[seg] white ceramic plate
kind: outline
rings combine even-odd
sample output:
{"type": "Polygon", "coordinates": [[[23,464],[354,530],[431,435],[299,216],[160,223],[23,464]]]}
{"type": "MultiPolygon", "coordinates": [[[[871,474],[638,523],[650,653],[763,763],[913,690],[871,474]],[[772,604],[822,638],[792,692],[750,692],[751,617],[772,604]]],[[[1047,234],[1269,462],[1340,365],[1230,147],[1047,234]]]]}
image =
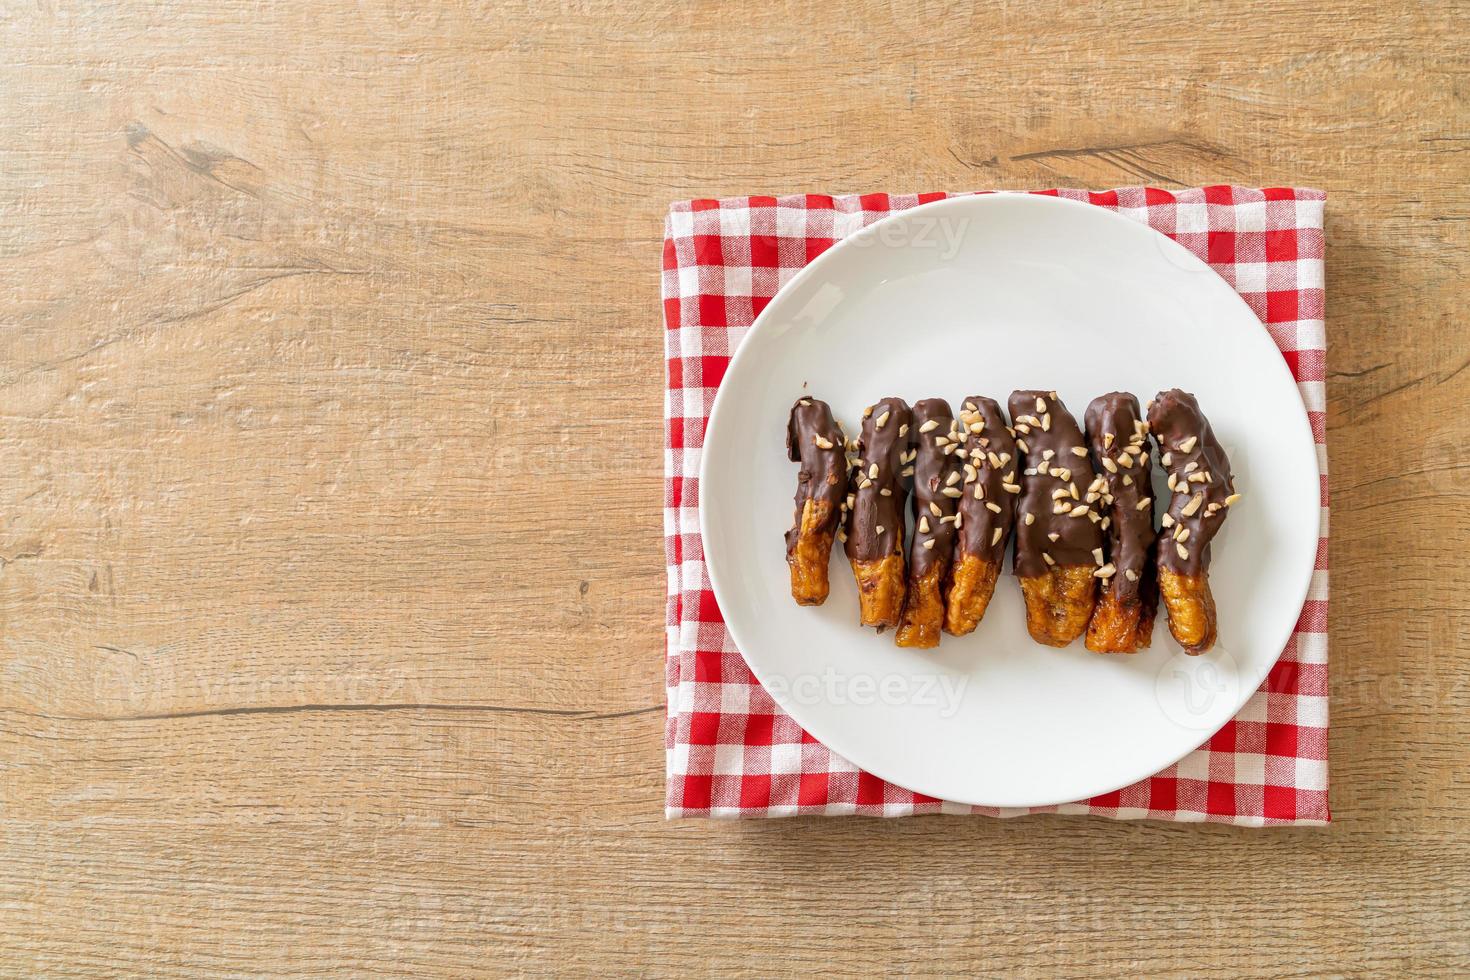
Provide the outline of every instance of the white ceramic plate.
{"type": "Polygon", "coordinates": [[[997,806],[1048,806],[1108,792],[1150,775],[1183,757],[1234,716],[1279,656],[1300,613],[1313,570],[1319,527],[1319,485],[1315,446],[1299,394],[1278,350],[1250,309],[1219,276],[1167,237],[1101,208],[1054,198],[1006,194],[944,200],[889,217],[836,245],[795,276],[764,310],[733,358],[714,403],[701,466],[701,525],[710,579],[730,633],[758,679],[807,731],[861,768],[912,790],[963,803],[997,806]],[[1007,568],[981,627],[932,651],[899,649],[892,636],[859,627],[856,590],[840,545],[834,548],[831,598],[820,608],[800,608],[791,599],[782,537],[791,523],[797,466],[784,457],[784,430],[790,405],[802,393],[826,400],[853,435],[864,407],[883,396],[947,398],[956,407],[971,393],[1005,400],[1013,388],[1054,388],[1079,420],[1091,397],[1120,388],[1146,399],[1175,385],[1195,393],[1231,458],[1242,497],[1215,542],[1211,581],[1218,606],[1220,645],[1206,657],[1187,658],[1169,636],[1161,611],[1151,650],[1131,657],[1041,647],[1027,637],[1019,588],[1007,568]]]}

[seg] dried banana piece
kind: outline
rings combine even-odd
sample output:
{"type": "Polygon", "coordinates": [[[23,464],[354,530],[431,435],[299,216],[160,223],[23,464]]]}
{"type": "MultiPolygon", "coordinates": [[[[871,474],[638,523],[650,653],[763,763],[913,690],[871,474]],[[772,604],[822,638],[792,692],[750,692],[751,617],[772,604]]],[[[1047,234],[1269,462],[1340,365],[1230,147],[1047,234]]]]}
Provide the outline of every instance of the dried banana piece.
{"type": "Polygon", "coordinates": [[[848,478],[844,438],[827,403],[804,396],[793,405],[788,422],[786,442],[788,458],[800,463],[792,528],[785,535],[792,596],[799,605],[822,605],[830,594],[829,565],[834,539],[845,515],[848,478]]]}
{"type": "Polygon", "coordinates": [[[1148,422],[1161,454],[1160,460],[1167,476],[1170,497],[1156,545],[1160,588],[1172,635],[1189,654],[1196,655],[1211,649],[1217,638],[1216,607],[1209,584],[1210,544],[1239,496],[1235,491],[1229,460],[1193,395],[1173,388],[1159,393],[1148,407],[1148,422]]]}
{"type": "Polygon", "coordinates": [[[958,518],[958,502],[963,492],[963,476],[958,455],[964,439],[945,399],[920,400],[912,409],[915,440],[912,450],[914,533],[910,543],[907,594],[895,643],[904,647],[931,648],[938,645],[945,617],[944,593],[947,587],[958,518]]]}
{"type": "Polygon", "coordinates": [[[1020,454],[998,403],[983,396],[972,396],[964,401],[958,417],[966,439],[958,454],[962,468],[961,495],[958,499],[958,530],[946,604],[945,631],[957,636],[972,633],[984,616],[993,594],[1015,520],[1016,505],[1021,489],[1017,479],[1020,468],[1020,454]]]}
{"type": "Polygon", "coordinates": [[[1038,642],[1050,646],[1066,646],[1084,633],[1096,603],[1099,565],[1097,556],[1103,544],[1102,515],[1081,489],[1092,485],[1096,477],[1078,423],[1053,392],[1022,390],[1011,393],[1008,407],[1023,463],[1014,566],[1025,599],[1029,634],[1038,642]]]}
{"type": "Polygon", "coordinates": [[[906,589],[903,543],[908,480],[912,474],[910,449],[912,413],[902,398],[884,398],[866,411],[855,448],[857,456],[851,475],[851,487],[845,535],[845,550],[859,587],[860,624],[880,629],[899,625],[906,589]]]}
{"type": "Polygon", "coordinates": [[[1153,468],[1148,432],[1137,398],[1128,392],[1112,392],[1092,400],[1084,416],[1089,447],[1098,471],[1084,498],[1102,509],[1103,518],[1099,525],[1105,535],[1104,550],[1098,557],[1101,594],[1089,623],[1085,642],[1088,649],[1100,653],[1133,653],[1150,645],[1158,599],[1156,567],[1153,552],[1156,535],[1153,520],[1153,468]]]}

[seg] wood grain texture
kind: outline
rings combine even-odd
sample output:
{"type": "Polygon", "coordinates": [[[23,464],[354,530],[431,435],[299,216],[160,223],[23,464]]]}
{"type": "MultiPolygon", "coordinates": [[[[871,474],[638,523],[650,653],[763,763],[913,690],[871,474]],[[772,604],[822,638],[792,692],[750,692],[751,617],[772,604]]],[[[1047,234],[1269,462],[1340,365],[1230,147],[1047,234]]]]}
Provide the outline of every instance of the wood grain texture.
{"type": "Polygon", "coordinates": [[[1093,6],[868,0],[843,6],[554,0],[547,4],[346,0],[76,5],[0,3],[0,628],[0,971],[9,974],[707,973],[1005,972],[1024,975],[1461,974],[1470,966],[1470,654],[1466,279],[1470,224],[1465,4],[1127,2],[1093,6]],[[1328,189],[1329,428],[1333,499],[1332,828],[1276,831],[1044,818],[804,819],[743,825],[663,821],[660,232],[669,199],[723,194],[1220,183],[1316,185],[1328,189]]]}

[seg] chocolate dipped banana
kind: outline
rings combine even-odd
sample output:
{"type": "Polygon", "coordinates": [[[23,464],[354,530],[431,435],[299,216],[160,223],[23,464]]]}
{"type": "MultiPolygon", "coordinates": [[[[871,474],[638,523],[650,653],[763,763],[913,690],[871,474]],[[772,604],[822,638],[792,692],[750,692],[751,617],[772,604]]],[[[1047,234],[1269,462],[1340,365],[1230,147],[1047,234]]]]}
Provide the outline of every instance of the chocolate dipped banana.
{"type": "Polygon", "coordinates": [[[1055,647],[1066,646],[1084,633],[1096,603],[1098,573],[1103,566],[1101,514],[1085,497],[1083,488],[1093,486],[1095,476],[1079,425],[1053,391],[1013,391],[1007,404],[1024,465],[1016,530],[1014,569],[1025,599],[1028,631],[1036,642],[1055,647]]]}
{"type": "Polygon", "coordinates": [[[959,423],[965,439],[959,453],[963,476],[956,518],[957,532],[945,606],[945,631],[955,636],[971,633],[983,619],[1004,561],[1005,550],[1015,521],[1016,505],[1021,489],[1016,479],[1020,464],[1018,448],[998,403],[991,398],[972,396],[962,403],[959,423]]]}
{"type": "Polygon", "coordinates": [[[1210,545],[1239,495],[1235,493],[1229,460],[1193,395],[1173,388],[1159,393],[1148,407],[1148,423],[1158,445],[1171,494],[1156,547],[1161,592],[1172,635],[1188,654],[1197,655],[1209,650],[1217,640],[1216,609],[1208,578],[1210,545]]]}
{"type": "Polygon", "coordinates": [[[800,463],[792,527],[785,536],[792,596],[799,605],[821,605],[830,594],[829,565],[834,539],[845,515],[848,477],[844,437],[827,403],[804,396],[793,405],[788,421],[786,441],[788,459],[800,463]]]}
{"type": "Polygon", "coordinates": [[[1104,515],[1098,526],[1104,533],[1104,563],[1096,574],[1100,577],[1100,598],[1088,624],[1085,642],[1087,649],[1101,653],[1134,653],[1149,646],[1158,603],[1156,567],[1153,552],[1155,537],[1152,502],[1153,467],[1148,432],[1137,398],[1128,392],[1114,392],[1094,398],[1085,412],[1085,429],[1097,474],[1083,498],[1104,515]]]}
{"type": "Polygon", "coordinates": [[[910,475],[911,410],[904,400],[889,396],[866,410],[856,448],[857,457],[852,472],[844,546],[858,586],[861,624],[882,629],[899,624],[904,602],[906,583],[903,545],[907,480],[910,475]]]}
{"type": "Polygon", "coordinates": [[[957,454],[964,440],[947,400],[937,398],[921,400],[913,406],[914,445],[912,451],[914,534],[910,542],[907,593],[895,642],[903,647],[931,648],[938,645],[945,618],[944,596],[953,552],[963,476],[957,454]]]}

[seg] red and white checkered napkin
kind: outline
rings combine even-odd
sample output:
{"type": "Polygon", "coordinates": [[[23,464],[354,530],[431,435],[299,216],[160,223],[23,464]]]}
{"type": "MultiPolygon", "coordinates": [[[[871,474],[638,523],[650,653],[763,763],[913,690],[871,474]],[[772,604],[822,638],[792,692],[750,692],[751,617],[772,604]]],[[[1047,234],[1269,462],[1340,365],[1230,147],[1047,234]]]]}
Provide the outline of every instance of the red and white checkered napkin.
{"type": "Polygon", "coordinates": [[[1327,821],[1327,488],[1325,442],[1324,193],[1314,190],[1217,186],[1175,192],[1135,187],[1102,192],[1055,190],[1039,192],[1103,206],[1164,233],[1210,264],[1250,304],[1280,348],[1298,383],[1316,440],[1321,471],[1322,529],[1315,574],[1299,622],[1279,662],[1234,720],[1179,764],[1116,792],[1057,807],[997,810],[944,802],[902,788],[863,772],[819,743],[787,716],[755,680],[726,631],[704,567],[697,508],[700,455],[711,404],[733,352],[762,308],[789,278],[834,242],[889,214],[951,194],[754,197],[676,202],[667,217],[662,280],[667,352],[665,525],[668,580],[667,816],[766,817],[805,814],[896,816],[938,812],[1006,816],[1044,812],[1243,824],[1321,824],[1327,821]]]}

